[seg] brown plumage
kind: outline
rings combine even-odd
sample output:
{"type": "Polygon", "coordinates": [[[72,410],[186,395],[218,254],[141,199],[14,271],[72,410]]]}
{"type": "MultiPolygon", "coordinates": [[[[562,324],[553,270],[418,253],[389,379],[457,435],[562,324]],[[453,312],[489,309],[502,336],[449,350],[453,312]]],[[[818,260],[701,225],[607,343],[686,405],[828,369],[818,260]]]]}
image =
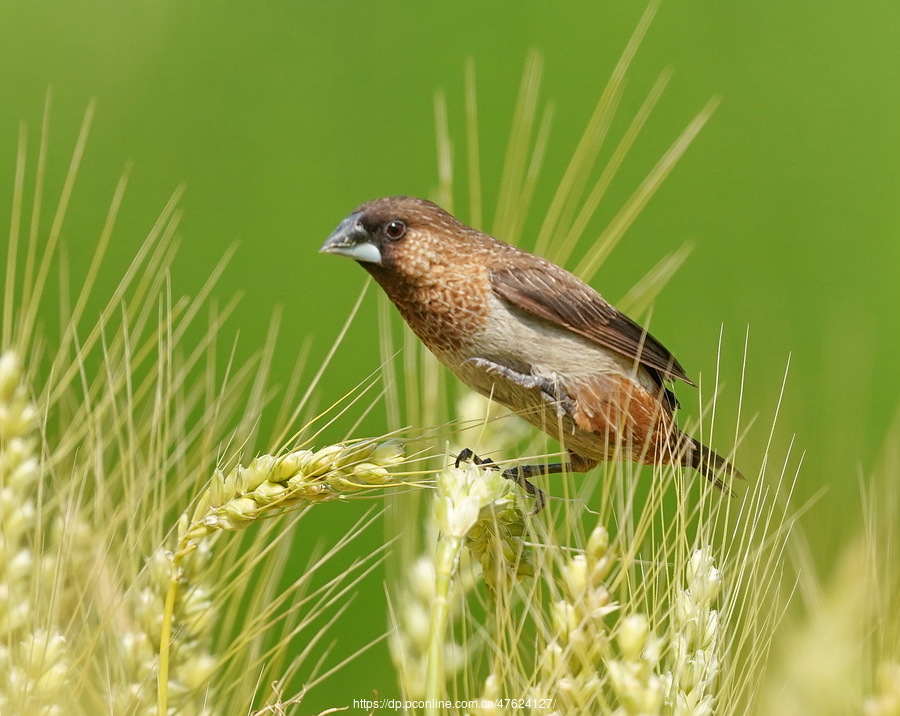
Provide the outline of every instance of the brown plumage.
{"type": "Polygon", "coordinates": [[[503,473],[526,487],[537,499],[537,511],[543,506],[543,494],[528,482],[529,477],[568,470],[581,472],[618,455],[645,463],[662,464],[677,463],[693,467],[722,489],[724,472],[741,476],[727,461],[677,428],[673,415],[678,403],[665,381],[678,380],[693,385],[680,364],[660,342],[602,298],[593,288],[557,265],[470,228],[431,202],[409,197],[389,197],[365,203],[342,222],[320,250],[355,258],[380,284],[415,334],[464,384],[503,404],[562,443],[570,455],[569,464],[523,465],[503,473]]]}

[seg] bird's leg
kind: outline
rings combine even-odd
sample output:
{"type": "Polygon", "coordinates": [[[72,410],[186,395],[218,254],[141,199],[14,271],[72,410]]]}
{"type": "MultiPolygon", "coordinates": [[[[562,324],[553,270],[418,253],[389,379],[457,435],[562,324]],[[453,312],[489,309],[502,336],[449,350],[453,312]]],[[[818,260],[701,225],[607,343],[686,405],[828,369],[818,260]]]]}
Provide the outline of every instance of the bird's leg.
{"type": "Polygon", "coordinates": [[[526,374],[516,371],[508,366],[482,357],[476,356],[468,359],[464,362],[470,363],[492,374],[504,377],[521,386],[530,389],[542,386],[542,379],[532,374],[526,374]]]}
{"type": "Polygon", "coordinates": [[[586,472],[598,464],[598,461],[585,458],[570,451],[570,460],[565,463],[560,462],[556,463],[522,465],[504,470],[502,477],[514,481],[535,498],[535,506],[530,514],[535,515],[542,511],[546,504],[546,494],[530,482],[529,478],[567,472],[575,472],[579,473],[586,472]]]}
{"type": "Polygon", "coordinates": [[[473,364],[491,374],[503,377],[518,385],[527,389],[540,389],[542,398],[555,406],[559,417],[574,415],[575,405],[573,400],[562,388],[559,382],[546,377],[532,374],[521,373],[503,364],[480,357],[473,357],[465,361],[473,364]]]}
{"type": "MultiPolygon", "coordinates": [[[[543,376],[519,372],[508,366],[482,357],[472,357],[467,361],[491,374],[505,378],[518,385],[530,390],[539,389],[543,399],[554,406],[559,417],[573,417],[575,410],[574,400],[565,392],[559,382],[543,376]]],[[[589,461],[572,453],[569,463],[557,463],[524,465],[504,470],[503,477],[515,482],[535,499],[535,507],[530,514],[535,515],[545,508],[547,498],[545,493],[528,480],[533,477],[560,473],[564,471],[579,472],[586,471],[595,465],[597,461],[589,461]]],[[[457,460],[457,467],[460,461],[475,456],[470,449],[463,450],[457,460]]]]}
{"type": "MultiPolygon", "coordinates": [[[[564,469],[564,465],[560,463],[545,465],[525,465],[505,470],[501,475],[506,479],[514,481],[535,499],[535,507],[530,514],[535,515],[543,509],[546,503],[546,494],[530,482],[528,478],[536,475],[551,474],[560,472],[564,469]]],[[[489,458],[480,458],[469,448],[463,448],[458,454],[455,461],[455,467],[459,468],[460,464],[470,460],[476,465],[492,468],[496,468],[494,461],[489,458]]]]}
{"type": "Polygon", "coordinates": [[[503,470],[502,477],[512,481],[524,489],[535,501],[535,505],[530,514],[535,515],[542,511],[546,505],[547,497],[545,492],[530,482],[528,478],[540,475],[555,474],[563,471],[564,467],[563,463],[552,463],[543,465],[523,465],[503,470]]]}

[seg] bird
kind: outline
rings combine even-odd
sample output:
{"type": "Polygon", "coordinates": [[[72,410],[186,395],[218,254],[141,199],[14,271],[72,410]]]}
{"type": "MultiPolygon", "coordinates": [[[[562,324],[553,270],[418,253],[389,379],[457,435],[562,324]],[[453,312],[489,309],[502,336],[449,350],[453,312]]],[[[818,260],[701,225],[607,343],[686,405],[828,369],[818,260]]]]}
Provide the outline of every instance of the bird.
{"type": "MultiPolygon", "coordinates": [[[[601,462],[623,458],[646,464],[678,464],[693,468],[727,493],[726,476],[742,477],[730,462],[676,426],[675,413],[680,406],[670,385],[678,381],[695,386],[675,357],[650,333],[611,305],[590,285],[556,264],[468,226],[437,205],[416,197],[392,196],[366,202],[344,218],[321,247],[320,253],[341,255],[359,263],[382,288],[416,336],[464,384],[515,413],[560,442],[569,457],[565,462],[523,465],[507,469],[502,474],[522,486],[535,499],[534,515],[546,505],[546,495],[529,481],[534,477],[564,472],[585,473],[601,462]]],[[[495,464],[465,448],[456,458],[490,466],[495,464]]]]}

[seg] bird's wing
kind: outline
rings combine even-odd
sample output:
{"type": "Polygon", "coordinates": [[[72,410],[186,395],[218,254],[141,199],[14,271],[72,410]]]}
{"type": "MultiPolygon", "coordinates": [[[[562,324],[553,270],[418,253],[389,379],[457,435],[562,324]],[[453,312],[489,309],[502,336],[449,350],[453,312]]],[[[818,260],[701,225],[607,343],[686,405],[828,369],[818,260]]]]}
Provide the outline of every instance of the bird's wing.
{"type": "Polygon", "coordinates": [[[694,385],[672,354],[657,340],[640,326],[612,306],[592,288],[578,278],[553,264],[543,261],[536,263],[532,259],[526,267],[520,264],[491,270],[489,274],[492,290],[497,296],[528,313],[551,322],[632,359],[664,377],[681,380],[689,384],[694,385]]]}

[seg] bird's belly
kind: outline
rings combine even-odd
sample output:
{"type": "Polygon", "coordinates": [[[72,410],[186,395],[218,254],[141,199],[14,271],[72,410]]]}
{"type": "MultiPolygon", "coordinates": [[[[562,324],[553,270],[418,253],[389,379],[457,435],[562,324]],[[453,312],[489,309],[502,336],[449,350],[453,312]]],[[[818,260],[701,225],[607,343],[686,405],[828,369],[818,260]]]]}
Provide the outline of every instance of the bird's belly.
{"type": "MultiPolygon", "coordinates": [[[[560,382],[561,389],[571,397],[575,406],[574,410],[558,409],[560,404],[544,394],[540,387],[527,388],[509,379],[469,365],[460,366],[452,371],[461,381],[483,395],[503,405],[560,443],[563,448],[583,457],[595,460],[608,460],[617,455],[630,459],[637,459],[643,453],[647,438],[655,433],[649,420],[635,420],[623,405],[638,407],[638,402],[628,397],[622,403],[622,383],[617,376],[607,375],[596,376],[590,385],[588,396],[568,383],[560,382]]],[[[650,395],[639,389],[634,390],[635,384],[627,378],[626,391],[646,396],[650,395]]],[[[658,416],[658,401],[653,401],[652,411],[658,416]]]]}
{"type": "Polygon", "coordinates": [[[649,441],[656,442],[660,419],[669,417],[656,396],[658,388],[646,370],[621,355],[547,322],[506,309],[499,317],[496,309],[486,329],[471,337],[465,347],[452,356],[442,356],[443,361],[461,381],[482,394],[504,405],[561,443],[563,447],[585,458],[607,460],[616,454],[637,460],[649,441]],[[568,405],[547,395],[547,385],[559,391],[558,398],[571,398],[568,405]],[[507,374],[485,367],[485,362],[508,368],[507,374]]]}

